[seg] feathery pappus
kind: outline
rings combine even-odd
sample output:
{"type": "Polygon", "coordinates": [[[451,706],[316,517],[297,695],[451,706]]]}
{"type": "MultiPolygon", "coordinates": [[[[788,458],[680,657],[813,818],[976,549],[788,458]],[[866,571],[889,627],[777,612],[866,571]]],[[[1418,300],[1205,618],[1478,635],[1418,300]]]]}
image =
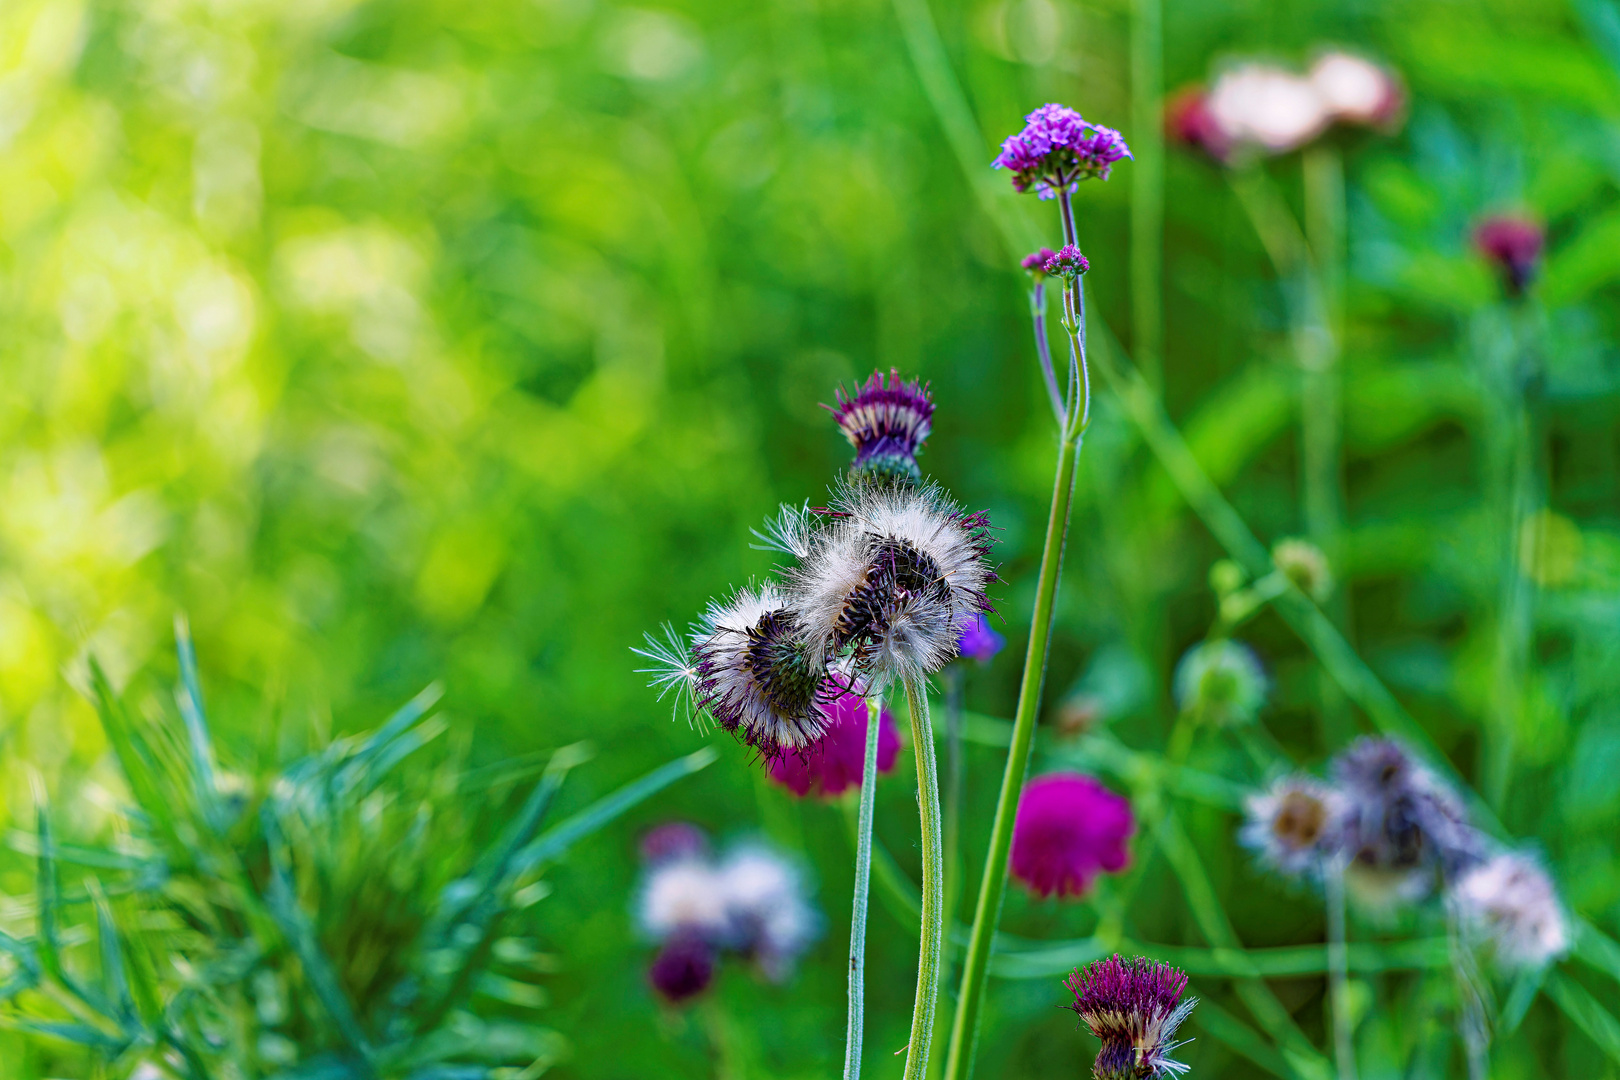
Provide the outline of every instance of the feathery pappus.
{"type": "Polygon", "coordinates": [[[830,523],[802,539],[803,556],[787,574],[786,596],[799,615],[804,634],[824,658],[850,652],[854,669],[879,688],[891,680],[914,679],[935,671],[957,656],[962,628],[981,613],[993,610],[986,589],[998,578],[988,558],[993,540],[986,515],[963,511],[934,483],[860,482],[841,485],[829,510],[830,523]]]}
{"type": "Polygon", "coordinates": [[[826,716],[819,706],[842,691],[842,685],[831,679],[824,653],[804,633],[800,617],[787,603],[776,585],[770,583],[740,589],[728,601],[711,603],[685,643],[669,628],[663,640],[647,636],[646,647],[633,650],[655,664],[642,670],[661,691],[660,698],[672,691],[680,694],[675,711],[688,708],[701,718],[707,717],[769,758],[806,746],[825,734],[826,716]]]}

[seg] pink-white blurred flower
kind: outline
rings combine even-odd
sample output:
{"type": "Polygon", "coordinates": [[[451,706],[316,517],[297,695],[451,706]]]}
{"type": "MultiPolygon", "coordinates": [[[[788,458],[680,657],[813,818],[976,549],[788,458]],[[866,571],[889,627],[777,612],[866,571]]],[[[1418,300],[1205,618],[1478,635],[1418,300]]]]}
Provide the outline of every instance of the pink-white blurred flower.
{"type": "Polygon", "coordinates": [[[1313,81],[1273,65],[1251,62],[1232,68],[1221,75],[1210,88],[1205,107],[1218,130],[1235,145],[1245,145],[1278,155],[1300,148],[1319,135],[1334,118],[1331,110],[1313,81]]]}
{"type": "Polygon", "coordinates": [[[1335,121],[1385,129],[1397,123],[1404,109],[1405,93],[1401,83],[1390,70],[1364,57],[1343,51],[1331,51],[1321,55],[1310,69],[1309,80],[1335,121]]]}

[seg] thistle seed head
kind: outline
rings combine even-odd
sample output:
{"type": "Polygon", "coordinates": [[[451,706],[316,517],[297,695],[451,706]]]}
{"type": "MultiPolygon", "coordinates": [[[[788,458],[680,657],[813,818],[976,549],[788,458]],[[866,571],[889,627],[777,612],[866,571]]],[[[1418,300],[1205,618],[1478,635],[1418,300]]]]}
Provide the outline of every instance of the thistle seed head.
{"type": "Polygon", "coordinates": [[[806,635],[802,621],[773,584],[740,590],[729,602],[710,604],[692,644],[693,693],[697,704],[725,730],[738,735],[769,758],[805,746],[825,733],[826,718],[818,705],[839,687],[830,681],[824,653],[806,635]]]}
{"type": "Polygon", "coordinates": [[[1220,725],[1244,724],[1252,722],[1265,703],[1269,682],[1256,655],[1248,646],[1225,638],[1203,641],[1189,649],[1178,664],[1174,677],[1174,688],[1177,701],[1182,711],[1203,721],[1220,725]]]}
{"type": "Polygon", "coordinates": [[[859,483],[841,487],[829,511],[833,522],[816,534],[807,557],[789,572],[788,593],[801,618],[804,632],[823,658],[849,652],[855,669],[875,687],[933,672],[957,656],[962,627],[979,614],[993,609],[986,590],[997,577],[987,558],[993,541],[986,516],[961,510],[935,484],[859,483]]]}

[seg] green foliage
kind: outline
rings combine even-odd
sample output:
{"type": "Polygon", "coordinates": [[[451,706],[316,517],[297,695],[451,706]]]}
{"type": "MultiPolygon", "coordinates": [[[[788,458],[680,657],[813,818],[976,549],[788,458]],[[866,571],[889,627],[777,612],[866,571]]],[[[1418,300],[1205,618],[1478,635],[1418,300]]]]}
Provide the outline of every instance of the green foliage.
{"type": "Polygon", "coordinates": [[[530,934],[535,905],[551,891],[540,874],[572,844],[715,757],[705,750],[668,764],[541,834],[540,827],[567,773],[591,755],[581,743],[554,752],[527,796],[487,846],[481,841],[503,800],[464,766],[465,748],[433,757],[430,747],[447,728],[431,711],[441,691],[431,686],[374,731],[338,741],[279,770],[248,779],[218,767],[204,714],[190,640],[180,623],[178,713],[136,718],[91,661],[98,710],[134,798],[109,848],[57,844],[47,806],[37,808],[35,933],[0,938],[7,959],[0,1024],[78,1052],[41,1051],[76,1074],[100,1064],[142,1076],[453,1080],[533,1078],[550,1068],[567,1050],[564,1037],[540,1022],[549,996],[540,978],[554,966],[530,934]],[[64,866],[76,873],[64,888],[64,866]]]}
{"type": "MultiPolygon", "coordinates": [[[[565,1076],[671,1075],[829,1076],[839,1060],[850,852],[842,813],[768,789],[738,752],[555,859],[605,795],[698,746],[631,674],[640,634],[769,566],[746,537],[777,502],[820,489],[844,453],[815,404],[875,366],[930,378],[941,408],[922,466],[999,524],[1008,649],[965,681],[983,716],[1012,714],[1051,479],[1052,440],[1015,257],[1056,235],[1049,205],[1015,197],[987,161],[1030,106],[1062,99],[1132,139],[1131,0],[628,4],[602,0],[19,0],[0,7],[0,825],[0,997],[20,1027],[0,1033],[0,1071],[26,1076],[127,1076],[142,1060],[184,1075],[183,1042],[203,1057],[411,1052],[455,1062],[476,1044],[513,1063],[551,1055],[534,1031],[566,1032],[565,1076]],[[725,833],[763,829],[816,866],[827,934],[791,983],[765,987],[729,970],[704,1008],[676,1016],[656,1006],[631,927],[635,829],[677,815],[725,833]],[[436,677],[451,711],[407,718],[358,766],[366,726],[436,677]],[[554,748],[585,738],[610,750],[537,805],[554,748]],[[200,676],[166,645],[178,609],[206,643],[200,676]],[[472,1009],[389,1000],[412,977],[472,1009]],[[432,967],[445,934],[474,965],[432,967]],[[435,1036],[384,1030],[402,1010],[435,1036]],[[156,710],[150,686],[192,687],[156,710]],[[493,885],[505,850],[521,885],[493,885]]],[[[1132,382],[1131,165],[1079,197],[1098,378],[1046,681],[1049,719],[1079,698],[1096,729],[1078,740],[1043,722],[1033,768],[1084,765],[1181,826],[1139,835],[1130,903],[1055,906],[1009,895],[1003,934],[1055,952],[997,961],[979,1076],[1080,1075],[1092,1049],[1057,1012],[1057,969],[1114,932],[1193,969],[1206,1026],[1186,1052],[1198,1077],[1294,1068],[1255,988],[1263,984],[1317,1049],[1328,1041],[1319,900],[1264,878],[1232,840],[1240,797],[1278,761],[1314,768],[1356,732],[1409,723],[1515,838],[1541,848],[1571,910],[1595,928],[1541,986],[1496,980],[1495,1076],[1613,1076],[1620,787],[1620,262],[1617,257],[1620,7],[1611,0],[1365,0],[1357,3],[1165,0],[1163,84],[1202,81],[1223,58],[1261,54],[1298,64],[1325,41],[1361,48],[1403,72],[1411,104],[1400,132],[1338,140],[1346,188],[1340,348],[1343,510],[1323,624],[1291,600],[1261,605],[1236,632],[1262,656],[1275,691],[1248,735],[1204,732],[1170,763],[1171,671],[1220,613],[1208,568],[1232,558],[1258,583],[1275,540],[1306,534],[1295,299],[1225,171],[1173,147],[1164,164],[1163,388],[1132,382]],[[1525,209],[1548,226],[1548,258],[1526,301],[1510,304],[1468,238],[1481,216],[1525,209]],[[1511,390],[1527,356],[1540,459],[1537,503],[1511,528],[1511,390]],[[1501,682],[1503,583],[1515,562],[1529,591],[1522,686],[1501,682]],[[1189,906],[1189,848],[1243,953],[1210,938],[1222,922],[1189,906]]],[[[1462,1076],[1453,974],[1431,951],[1445,931],[1431,907],[1390,926],[1353,918],[1350,975],[1362,1075],[1462,1076]]],[[[906,764],[878,792],[879,876],[868,973],[870,1061],[904,1042],[916,944],[891,885],[917,870],[906,764]]],[[[963,855],[980,854],[1003,751],[982,741],[967,748],[963,855]]],[[[1256,176],[1302,221],[1304,170],[1285,156],[1256,176]]]]}

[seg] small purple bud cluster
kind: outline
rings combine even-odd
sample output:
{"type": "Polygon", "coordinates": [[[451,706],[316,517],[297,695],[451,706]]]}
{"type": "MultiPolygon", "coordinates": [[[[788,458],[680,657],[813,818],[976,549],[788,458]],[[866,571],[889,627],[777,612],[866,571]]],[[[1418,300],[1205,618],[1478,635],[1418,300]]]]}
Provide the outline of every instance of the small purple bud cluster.
{"type": "Polygon", "coordinates": [[[775,982],[784,978],[818,931],[819,917],[805,898],[799,871],[772,849],[756,844],[737,845],[722,860],[713,859],[706,834],[687,823],[670,823],[651,830],[640,844],[645,867],[637,914],[642,933],[660,947],[648,967],[648,982],[665,1001],[679,1005],[701,994],[712,982],[722,956],[730,953],[752,962],[758,973],[775,982]]]}
{"type": "Polygon", "coordinates": [[[1016,816],[1010,856],[1011,873],[1035,896],[1083,897],[1099,872],[1118,873],[1130,862],[1127,846],[1136,826],[1129,801],[1109,791],[1094,779],[1079,773],[1054,773],[1034,779],[1022,791],[1016,816]]]}
{"type": "Polygon", "coordinates": [[[1145,958],[1123,959],[1117,955],[1076,970],[1065,982],[1074,999],[1070,1007],[1102,1043],[1093,1066],[1094,1080],[1132,1080],[1184,1073],[1190,1067],[1168,1056],[1185,1041],[1175,1041],[1175,1034],[1197,1003],[1197,998],[1181,999],[1187,984],[1186,974],[1167,964],[1145,958]]]}
{"type": "Polygon", "coordinates": [[[1284,777],[1247,799],[1247,820],[1239,836],[1266,866],[1288,876],[1311,878],[1342,871],[1353,896],[1375,909],[1413,902],[1438,891],[1463,922],[1479,930],[1504,964],[1542,964],[1565,950],[1568,937],[1556,890],[1544,871],[1526,855],[1499,851],[1488,837],[1472,823],[1462,802],[1451,788],[1395,740],[1363,738],[1334,758],[1328,784],[1304,775],[1284,777]]]}
{"type": "Polygon", "coordinates": [[[1021,193],[1034,189],[1040,199],[1054,199],[1060,192],[1073,193],[1081,179],[1095,178],[1107,180],[1113,163],[1132,156],[1128,146],[1118,131],[1088,122],[1075,110],[1058,104],[1045,104],[1029,114],[1024,128],[1004,141],[991,167],[1007,169],[1013,173],[1013,187],[1021,193]]]}
{"type": "Polygon", "coordinates": [[[1062,248],[1048,259],[1043,268],[1047,275],[1066,278],[1071,280],[1089,271],[1089,262],[1076,245],[1070,244],[1062,248]]]}
{"type": "Polygon", "coordinates": [[[982,612],[976,614],[962,629],[958,644],[958,652],[962,658],[975,660],[980,666],[986,666],[1005,645],[1005,638],[991,626],[987,617],[982,612]]]}

